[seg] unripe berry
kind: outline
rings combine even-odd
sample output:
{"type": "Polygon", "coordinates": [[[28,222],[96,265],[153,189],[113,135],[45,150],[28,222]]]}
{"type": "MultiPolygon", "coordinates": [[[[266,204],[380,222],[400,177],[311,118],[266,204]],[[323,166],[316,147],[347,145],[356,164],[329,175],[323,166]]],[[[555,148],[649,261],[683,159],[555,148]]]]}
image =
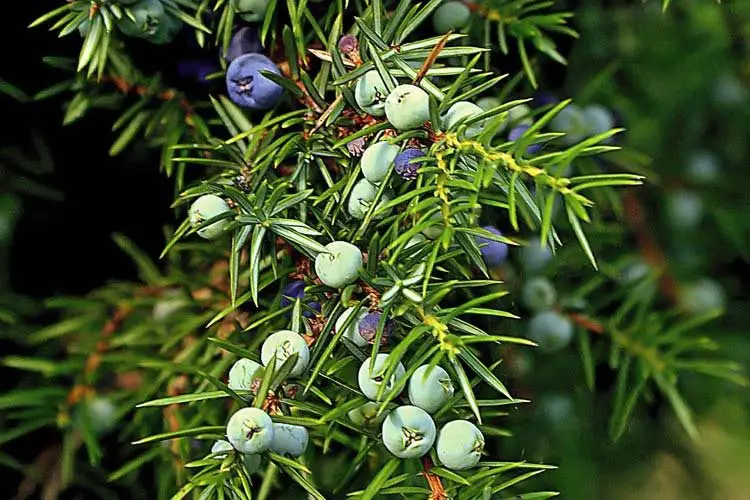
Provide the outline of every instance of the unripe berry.
{"type": "Polygon", "coordinates": [[[272,357],[276,356],[276,368],[278,369],[288,358],[294,354],[298,355],[296,362],[289,375],[293,377],[301,375],[305,370],[309,362],[309,349],[303,337],[297,333],[290,330],[280,330],[269,336],[264,342],[261,349],[261,360],[264,366],[268,366],[272,357]]]}
{"type": "Polygon", "coordinates": [[[384,412],[378,415],[378,411],[380,404],[373,402],[368,402],[348,412],[348,416],[351,421],[356,424],[365,427],[370,427],[380,425],[388,414],[384,412]]]}
{"type": "Polygon", "coordinates": [[[419,87],[409,84],[403,84],[398,86],[388,94],[385,104],[385,113],[388,120],[395,128],[402,131],[421,127],[424,123],[430,119],[429,102],[429,97],[427,93],[419,87]]]}
{"type": "Polygon", "coordinates": [[[248,474],[253,474],[259,470],[261,463],[261,456],[257,454],[247,454],[243,456],[243,460],[245,468],[248,474]]]}
{"type": "Polygon", "coordinates": [[[692,314],[700,314],[719,309],[724,309],[726,304],[726,297],[723,288],[714,280],[707,278],[702,278],[690,283],[681,286],[678,297],[680,306],[686,311],[692,314]]]}
{"type": "Polygon", "coordinates": [[[472,423],[466,420],[455,420],[449,422],[442,427],[437,438],[436,452],[440,461],[445,467],[454,470],[466,470],[474,467],[479,463],[484,448],[485,442],[482,432],[472,423]]]}
{"type": "Polygon", "coordinates": [[[546,246],[542,247],[540,238],[536,237],[530,240],[527,245],[523,246],[520,252],[521,262],[525,270],[529,273],[536,273],[543,269],[553,256],[552,251],[546,246]]]}
{"type": "MultiPolygon", "coordinates": [[[[196,227],[205,221],[231,210],[229,206],[223,199],[216,195],[212,194],[208,194],[199,197],[191,206],[189,210],[189,219],[192,227],[196,227]]],[[[214,239],[218,237],[223,233],[224,229],[229,223],[229,219],[221,219],[197,231],[197,234],[204,239],[214,239]]]]}
{"type": "Polygon", "coordinates": [[[479,98],[475,103],[484,111],[500,106],[502,102],[499,98],[490,96],[479,98]]]}
{"type": "Polygon", "coordinates": [[[558,113],[550,122],[550,129],[555,132],[562,132],[567,134],[559,139],[564,144],[571,145],[579,142],[585,138],[588,130],[585,116],[581,108],[574,104],[569,104],[558,113]]]}
{"type": "Polygon", "coordinates": [[[406,249],[419,244],[420,243],[424,242],[427,238],[422,234],[421,233],[417,233],[409,239],[405,245],[404,244],[404,249],[406,249]]]}
{"type": "MultiPolygon", "coordinates": [[[[364,361],[360,367],[358,374],[358,382],[360,389],[367,398],[374,401],[377,401],[376,397],[380,387],[385,381],[383,377],[389,355],[384,353],[379,353],[375,360],[374,366],[371,372],[369,368],[371,358],[369,357],[364,361]]],[[[386,392],[393,388],[397,381],[403,378],[405,374],[405,369],[402,363],[399,362],[395,371],[391,378],[386,383],[386,392]]]]}
{"type": "Polygon", "coordinates": [[[129,7],[135,19],[135,23],[128,17],[124,15],[118,23],[119,29],[126,35],[146,39],[154,43],[161,44],[168,42],[173,34],[173,24],[159,0],[140,0],[129,7]]]}
{"type": "Polygon", "coordinates": [[[337,319],[335,325],[335,331],[338,332],[342,329],[346,321],[350,318],[352,314],[357,314],[357,317],[351,322],[349,326],[343,334],[343,336],[350,340],[359,347],[363,347],[367,345],[367,341],[359,334],[359,321],[369,313],[366,308],[361,308],[358,312],[356,307],[348,307],[337,319]]]}
{"type": "MultiPolygon", "coordinates": [[[[382,313],[377,311],[368,313],[359,321],[358,328],[359,335],[368,343],[373,344],[377,333],[377,329],[382,313]]],[[[392,336],[395,326],[395,322],[389,318],[385,320],[383,332],[381,339],[381,345],[385,345],[392,336]]]]}
{"type": "Polygon", "coordinates": [[[380,117],[385,114],[385,105],[388,94],[388,88],[381,77],[379,72],[375,70],[370,70],[358,79],[355,88],[355,100],[360,107],[367,113],[373,116],[380,117]]]}
{"type": "Polygon", "coordinates": [[[538,344],[541,351],[551,353],[559,350],[568,345],[572,338],[573,332],[573,326],[569,319],[556,311],[551,310],[541,312],[532,317],[528,325],[529,331],[529,337],[538,344]]]}
{"type": "Polygon", "coordinates": [[[710,183],[719,179],[721,174],[721,170],[718,158],[708,151],[697,151],[689,158],[686,169],[688,177],[693,181],[697,183],[710,183]]]}
{"type": "Polygon", "coordinates": [[[264,19],[268,4],[268,0],[232,0],[232,5],[236,13],[244,20],[250,22],[258,22],[264,19]]]}
{"type": "MultiPolygon", "coordinates": [[[[480,106],[468,101],[460,101],[453,104],[441,117],[441,124],[444,129],[454,131],[459,122],[477,115],[484,111],[480,106]]],[[[476,122],[467,127],[465,131],[465,136],[470,138],[478,135],[483,131],[485,119],[478,122],[476,122]]]]}
{"type": "Polygon", "coordinates": [[[364,152],[361,159],[361,169],[364,176],[368,181],[374,184],[380,183],[386,176],[394,161],[399,153],[399,147],[384,141],[380,141],[369,146],[364,152]]]}
{"type": "Polygon", "coordinates": [[[315,269],[316,273],[322,282],[326,285],[333,288],[340,288],[357,281],[358,274],[363,265],[363,260],[361,251],[355,246],[350,243],[342,241],[334,241],[325,246],[327,252],[318,254],[315,260],[315,269]]]}
{"type": "Polygon", "coordinates": [[[588,130],[588,135],[594,136],[610,130],[615,127],[615,121],[614,116],[609,109],[601,105],[593,104],[582,109],[588,130]]]}
{"type": "Polygon", "coordinates": [[[113,429],[116,423],[116,419],[117,407],[113,404],[111,400],[105,397],[96,396],[83,402],[83,410],[86,412],[87,422],[94,434],[98,436],[106,434],[113,429]]]}
{"type": "Polygon", "coordinates": [[[353,217],[360,220],[365,218],[370,206],[371,202],[374,201],[377,195],[377,187],[371,183],[366,179],[360,179],[352,188],[347,206],[349,214],[353,217]]]}
{"type": "Polygon", "coordinates": [[[273,439],[270,449],[276,453],[285,456],[298,457],[302,455],[306,449],[309,441],[309,434],[307,429],[301,426],[282,423],[274,423],[273,439]]]}
{"type": "Polygon", "coordinates": [[[448,374],[443,368],[438,365],[432,367],[428,373],[429,365],[421,365],[413,374],[410,379],[408,387],[408,396],[411,403],[429,413],[434,413],[443,407],[448,400],[453,396],[455,390],[451,380],[448,374]]]}
{"type": "Polygon", "coordinates": [[[434,11],[433,18],[433,25],[435,32],[441,34],[450,31],[455,31],[467,25],[470,19],[471,13],[467,5],[460,1],[449,1],[444,3],[434,11]]]}
{"type": "Polygon", "coordinates": [[[424,163],[417,161],[411,161],[425,156],[425,153],[419,149],[413,148],[408,148],[396,156],[394,162],[396,173],[405,180],[412,180],[417,178],[419,169],[424,163]]]}
{"type": "Polygon", "coordinates": [[[410,405],[397,407],[389,413],[382,425],[382,439],[387,449],[396,457],[404,459],[421,457],[426,454],[435,442],[436,434],[436,426],[429,414],[420,408],[410,405]]]}
{"type": "Polygon", "coordinates": [[[212,446],[210,450],[211,454],[217,454],[214,458],[218,459],[222,459],[226,458],[228,452],[232,452],[235,450],[232,446],[228,441],[224,440],[216,440],[212,446]]]}
{"type": "Polygon", "coordinates": [[[546,277],[533,277],[526,282],[523,288],[522,297],[524,304],[527,308],[533,311],[542,311],[551,309],[555,304],[557,300],[557,293],[552,283],[546,277]]]}
{"type": "Polygon", "coordinates": [[[242,408],[232,415],[227,425],[227,437],[229,441],[236,450],[244,454],[256,454],[261,453],[269,449],[273,440],[274,431],[272,419],[262,410],[257,408],[242,408]]]}
{"type": "Polygon", "coordinates": [[[532,109],[528,104],[523,103],[509,109],[507,123],[515,127],[516,126],[531,125],[533,122],[531,115],[532,109]]]}
{"type": "Polygon", "coordinates": [[[261,365],[254,361],[246,358],[241,358],[234,363],[229,371],[228,380],[228,387],[233,390],[244,390],[248,391],[252,390],[253,380],[260,375],[261,365]]]}
{"type": "Polygon", "coordinates": [[[275,106],[280,100],[284,91],[283,87],[261,74],[261,71],[267,71],[277,75],[281,74],[279,68],[266,56],[256,53],[248,53],[235,58],[228,67],[226,75],[226,82],[228,94],[231,100],[239,106],[255,110],[266,110],[275,106]]]}
{"type": "Polygon", "coordinates": [[[696,227],[700,222],[703,216],[704,210],[702,198],[694,192],[682,189],[678,189],[667,194],[667,211],[670,221],[677,227],[683,229],[690,229],[696,227]]]}
{"type": "MultiPolygon", "coordinates": [[[[508,253],[508,245],[504,243],[487,239],[478,235],[476,238],[477,243],[480,247],[480,251],[486,264],[491,267],[496,267],[502,265],[506,260],[508,253]]],[[[501,237],[502,233],[498,229],[492,226],[485,226],[482,228],[501,237]]]]}

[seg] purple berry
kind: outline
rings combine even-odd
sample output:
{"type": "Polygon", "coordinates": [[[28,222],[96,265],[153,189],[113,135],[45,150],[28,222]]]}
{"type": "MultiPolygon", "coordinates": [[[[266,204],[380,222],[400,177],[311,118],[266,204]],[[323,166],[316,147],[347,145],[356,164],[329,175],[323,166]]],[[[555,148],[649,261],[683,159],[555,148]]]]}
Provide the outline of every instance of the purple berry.
{"type": "Polygon", "coordinates": [[[219,68],[215,64],[210,61],[201,59],[192,59],[179,62],[176,70],[180,76],[186,78],[193,78],[202,84],[206,85],[210,83],[206,78],[212,73],[216,72],[219,68]]]}
{"type": "Polygon", "coordinates": [[[304,298],[305,294],[304,287],[305,289],[305,285],[304,281],[297,280],[289,283],[284,287],[281,293],[280,305],[282,308],[291,305],[294,300],[304,298]]]}
{"type": "Polygon", "coordinates": [[[304,309],[303,312],[303,316],[308,318],[312,318],[315,314],[313,310],[319,314],[321,312],[322,308],[320,303],[316,302],[309,302],[307,305],[308,309],[304,309]]]}
{"type": "Polygon", "coordinates": [[[424,152],[415,148],[409,148],[398,154],[394,160],[395,170],[398,175],[407,180],[411,180],[416,179],[418,169],[422,166],[423,162],[412,162],[411,160],[425,156],[424,152]]]}
{"type": "Polygon", "coordinates": [[[364,137],[360,137],[354,140],[347,143],[346,146],[351,155],[357,157],[361,157],[365,151],[366,141],[364,137]]]}
{"type": "Polygon", "coordinates": [[[259,71],[267,71],[280,76],[280,70],[270,59],[261,54],[252,53],[240,56],[232,61],[227,71],[226,80],[229,97],[236,105],[257,110],[265,110],[274,107],[282,97],[283,87],[262,75],[259,71]]]}
{"type": "MultiPolygon", "coordinates": [[[[358,326],[358,330],[361,337],[365,339],[368,343],[373,344],[376,336],[378,324],[379,324],[382,314],[381,312],[370,312],[363,317],[358,326]]],[[[395,327],[395,323],[391,318],[386,319],[381,340],[381,345],[386,344],[391,336],[395,327]]]]}
{"type": "Polygon", "coordinates": [[[533,107],[540,107],[548,105],[557,105],[560,101],[555,95],[549,92],[544,91],[540,91],[535,93],[533,99],[531,103],[533,107]]]}
{"type": "MultiPolygon", "coordinates": [[[[514,141],[521,137],[530,127],[529,125],[519,125],[510,130],[507,140],[514,141]]],[[[541,144],[532,144],[527,147],[526,152],[528,154],[535,154],[539,152],[541,148],[541,144]]]]}
{"type": "Polygon", "coordinates": [[[348,34],[341,37],[338,43],[338,47],[341,52],[345,54],[349,54],[359,49],[358,39],[352,34],[348,34]]]}
{"type": "MultiPolygon", "coordinates": [[[[480,247],[480,251],[486,264],[491,267],[496,267],[501,265],[506,260],[508,253],[508,245],[504,243],[477,236],[476,240],[480,247]]],[[[482,228],[496,235],[501,236],[502,234],[498,229],[492,226],[485,226],[482,228]]]]}
{"type": "Polygon", "coordinates": [[[229,45],[224,55],[225,60],[230,63],[235,59],[243,55],[253,53],[262,53],[263,49],[256,28],[252,27],[243,27],[236,31],[233,35],[229,45]]]}

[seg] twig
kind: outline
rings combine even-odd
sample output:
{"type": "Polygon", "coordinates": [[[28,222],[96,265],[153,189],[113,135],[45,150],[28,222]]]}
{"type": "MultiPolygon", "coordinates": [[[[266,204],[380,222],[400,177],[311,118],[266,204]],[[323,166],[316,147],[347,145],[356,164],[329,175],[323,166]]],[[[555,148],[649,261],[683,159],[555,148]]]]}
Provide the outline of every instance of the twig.
{"type": "Polygon", "coordinates": [[[448,497],[442,485],[440,477],[430,472],[430,469],[434,466],[429,455],[422,456],[422,462],[424,471],[422,474],[426,479],[431,491],[430,500],[446,500],[448,497]]]}

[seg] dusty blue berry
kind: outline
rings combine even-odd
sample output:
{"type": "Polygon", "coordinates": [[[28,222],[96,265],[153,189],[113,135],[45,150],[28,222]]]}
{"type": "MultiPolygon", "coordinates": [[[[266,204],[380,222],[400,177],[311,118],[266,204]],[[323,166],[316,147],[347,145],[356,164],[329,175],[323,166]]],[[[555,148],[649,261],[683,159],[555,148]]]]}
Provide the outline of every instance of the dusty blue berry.
{"type": "Polygon", "coordinates": [[[343,241],[334,241],[325,246],[326,252],[322,252],[317,255],[315,261],[315,270],[318,277],[325,285],[334,288],[341,288],[356,281],[363,264],[363,259],[361,251],[355,246],[350,243],[343,241]]]}
{"type": "MultiPolygon", "coordinates": [[[[441,117],[441,123],[443,128],[447,130],[455,131],[457,126],[462,122],[485,111],[476,104],[468,101],[458,101],[452,105],[441,117]]],[[[480,134],[484,128],[486,120],[473,123],[466,128],[465,133],[466,137],[474,137],[480,134]]]]}
{"type": "Polygon", "coordinates": [[[721,174],[720,162],[715,155],[707,151],[701,150],[694,153],[688,160],[686,169],[688,177],[694,182],[702,184],[710,183],[719,179],[721,174]]]}
{"type": "Polygon", "coordinates": [[[380,183],[386,176],[399,152],[399,147],[384,141],[380,141],[367,147],[363,154],[360,162],[363,175],[370,182],[374,184],[380,183]]]}
{"type": "Polygon", "coordinates": [[[588,106],[584,107],[582,111],[585,119],[588,131],[587,135],[594,136],[608,131],[615,127],[615,118],[611,111],[607,108],[598,104],[593,104],[588,106]]]}
{"type": "Polygon", "coordinates": [[[235,59],[243,55],[253,53],[262,53],[263,48],[259,38],[257,28],[250,26],[239,28],[233,35],[229,45],[224,55],[225,60],[230,63],[235,59]]]}
{"type": "Polygon", "coordinates": [[[529,337],[538,344],[539,348],[542,352],[554,352],[566,347],[571,340],[573,335],[573,326],[569,319],[553,309],[535,314],[529,322],[528,327],[529,337]]]}
{"type": "Polygon", "coordinates": [[[430,365],[422,365],[413,373],[409,381],[408,390],[409,401],[414,405],[424,410],[429,413],[434,413],[443,407],[448,400],[453,396],[455,389],[448,374],[443,368],[438,365],[434,366],[430,369],[430,365]]]}
{"type": "Polygon", "coordinates": [[[264,411],[258,408],[242,408],[236,412],[231,416],[227,425],[227,437],[232,446],[238,451],[244,454],[258,454],[269,449],[273,440],[274,430],[272,420],[264,411]]]}
{"type": "Polygon", "coordinates": [[[258,363],[252,360],[245,358],[241,358],[234,363],[229,372],[228,379],[228,387],[233,390],[241,390],[252,391],[253,381],[260,375],[262,366],[258,363]]]}
{"type": "Polygon", "coordinates": [[[347,415],[352,422],[363,427],[370,427],[380,425],[387,415],[388,413],[384,412],[378,415],[378,411],[380,404],[373,402],[368,402],[348,412],[347,415]]]}
{"type": "Polygon", "coordinates": [[[292,377],[301,375],[305,370],[309,362],[310,355],[308,346],[303,337],[299,334],[290,330],[280,330],[269,336],[264,342],[261,348],[261,360],[264,366],[267,366],[275,355],[277,370],[293,353],[298,355],[296,362],[290,373],[292,377]]]}
{"type": "Polygon", "coordinates": [[[550,122],[550,129],[554,132],[561,132],[566,134],[559,139],[563,144],[571,145],[579,142],[587,136],[588,128],[585,116],[581,108],[574,104],[569,104],[558,113],[550,122]]]}
{"type": "Polygon", "coordinates": [[[542,311],[551,309],[555,304],[557,300],[557,293],[552,283],[546,277],[533,277],[524,284],[522,294],[522,298],[525,306],[533,311],[542,311]]]}
{"type": "Polygon", "coordinates": [[[397,130],[407,130],[421,127],[424,123],[430,119],[429,102],[429,96],[424,90],[417,86],[409,84],[403,84],[396,87],[388,94],[385,104],[385,113],[388,120],[397,130]]]}
{"type": "MultiPolygon", "coordinates": [[[[508,141],[515,141],[525,134],[530,127],[530,125],[518,125],[511,129],[508,135],[508,141]]],[[[530,155],[534,155],[540,151],[542,146],[541,144],[530,144],[526,149],[526,153],[530,155]]]]}
{"type": "Polygon", "coordinates": [[[283,87],[261,74],[261,70],[280,75],[280,70],[271,60],[262,54],[254,53],[248,53],[240,56],[232,60],[227,70],[226,77],[226,82],[228,94],[231,100],[239,106],[255,110],[265,110],[274,107],[280,100],[283,94],[283,87]]]}
{"type": "Polygon", "coordinates": [[[534,94],[533,99],[531,102],[533,106],[537,108],[549,105],[556,105],[561,101],[555,95],[549,92],[543,91],[539,91],[534,94]]]}
{"type": "Polygon", "coordinates": [[[471,12],[466,4],[460,1],[447,1],[441,5],[434,11],[433,18],[433,26],[436,33],[442,34],[451,31],[455,31],[467,25],[470,19],[471,12]]]}
{"type": "Polygon", "coordinates": [[[395,456],[402,459],[417,458],[427,454],[435,441],[436,435],[436,426],[431,416],[423,410],[415,406],[405,405],[396,408],[390,412],[383,422],[382,427],[382,439],[387,449],[395,456]]]}
{"type": "MultiPolygon", "coordinates": [[[[192,204],[189,210],[189,218],[191,226],[196,227],[202,223],[215,217],[231,210],[229,206],[223,199],[216,195],[208,194],[200,197],[192,204]]],[[[198,230],[197,233],[200,237],[207,239],[214,239],[223,234],[225,228],[230,221],[226,218],[217,221],[209,225],[198,230]]]]}
{"type": "MultiPolygon", "coordinates": [[[[370,70],[358,79],[355,88],[355,100],[360,107],[367,113],[373,116],[379,117],[385,114],[386,99],[389,93],[387,85],[383,80],[379,72],[375,70],[370,70]]],[[[392,81],[395,86],[395,81],[392,81]]]]}
{"type": "Polygon", "coordinates": [[[177,67],[177,71],[180,76],[186,79],[188,78],[193,79],[199,83],[205,85],[209,84],[210,82],[207,77],[220,69],[211,61],[203,59],[189,59],[178,62],[177,67]]]}
{"type": "Polygon", "coordinates": [[[520,252],[521,261],[522,265],[527,272],[532,274],[538,272],[544,268],[554,255],[548,246],[542,246],[540,238],[536,237],[530,240],[527,245],[523,246],[520,252]]]}
{"type": "MultiPolygon", "coordinates": [[[[372,344],[375,339],[378,325],[382,316],[382,312],[377,311],[366,314],[359,322],[358,327],[359,334],[367,343],[372,344]]],[[[381,345],[386,344],[391,337],[396,323],[388,317],[385,321],[383,332],[381,339],[381,345]]]]}
{"type": "Polygon", "coordinates": [[[479,462],[484,449],[485,441],[482,432],[472,423],[466,420],[454,420],[445,424],[441,429],[437,438],[436,449],[439,461],[446,467],[453,470],[465,470],[475,467],[479,462]]]}
{"type": "Polygon", "coordinates": [[[282,423],[274,423],[273,439],[270,449],[276,453],[285,456],[298,457],[302,455],[306,449],[309,441],[309,435],[308,431],[305,427],[301,426],[282,423]]]}
{"type": "MultiPolygon", "coordinates": [[[[480,251],[486,264],[491,267],[496,267],[502,265],[506,260],[508,253],[508,245],[504,243],[477,236],[476,239],[477,243],[480,247],[480,251]]],[[[498,229],[493,226],[485,226],[482,228],[489,232],[502,237],[502,233],[498,229]]]]}
{"type": "Polygon", "coordinates": [[[424,163],[417,161],[411,161],[425,156],[425,154],[422,150],[414,148],[408,148],[396,156],[394,162],[396,173],[404,179],[409,180],[417,179],[419,169],[424,163]]]}
{"type": "Polygon", "coordinates": [[[289,306],[298,299],[303,299],[305,296],[305,282],[301,280],[296,280],[289,283],[282,289],[280,302],[279,305],[283,308],[289,306]]]}
{"type": "Polygon", "coordinates": [[[702,198],[697,193],[683,189],[678,189],[668,193],[667,198],[667,212],[670,222],[680,229],[688,229],[693,228],[699,224],[703,216],[704,210],[702,198]]]}
{"type": "Polygon", "coordinates": [[[356,318],[352,319],[342,336],[347,338],[359,347],[363,347],[367,345],[367,340],[360,335],[359,330],[359,322],[370,312],[365,308],[348,307],[338,318],[335,323],[335,331],[339,333],[351,316],[356,314],[356,318]]]}
{"type": "Polygon", "coordinates": [[[268,4],[268,0],[232,0],[232,5],[236,13],[244,20],[250,22],[257,22],[264,19],[268,4]]]}
{"type": "MultiPolygon", "coordinates": [[[[358,372],[358,385],[365,396],[370,400],[377,401],[376,397],[381,385],[385,382],[384,375],[389,354],[379,353],[376,357],[372,372],[369,367],[371,358],[369,356],[362,364],[358,372]]],[[[391,378],[386,383],[386,392],[392,389],[397,382],[405,376],[405,369],[403,363],[399,362],[395,371],[391,378]]]]}

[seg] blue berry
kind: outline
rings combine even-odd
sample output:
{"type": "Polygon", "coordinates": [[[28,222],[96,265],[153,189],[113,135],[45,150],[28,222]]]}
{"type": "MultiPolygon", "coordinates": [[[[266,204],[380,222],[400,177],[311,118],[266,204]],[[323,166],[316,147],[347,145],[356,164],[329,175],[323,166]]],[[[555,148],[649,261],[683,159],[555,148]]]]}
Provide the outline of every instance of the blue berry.
{"type": "Polygon", "coordinates": [[[202,59],[189,59],[178,62],[177,69],[178,74],[182,77],[195,79],[199,83],[205,85],[210,83],[207,79],[207,77],[218,70],[218,68],[213,62],[202,59]]]}
{"type": "Polygon", "coordinates": [[[448,400],[453,396],[455,389],[448,374],[443,368],[438,365],[432,367],[428,373],[429,365],[422,365],[413,373],[409,381],[408,390],[409,401],[414,405],[424,410],[429,413],[434,413],[443,407],[448,400]]]}
{"type": "Polygon", "coordinates": [[[227,70],[226,77],[226,82],[228,94],[231,100],[239,106],[255,110],[265,110],[274,107],[280,100],[283,94],[283,87],[261,74],[261,70],[280,75],[280,70],[271,60],[262,54],[254,53],[248,53],[240,56],[232,60],[227,70]]]}
{"type": "Polygon", "coordinates": [[[537,108],[549,105],[557,105],[560,101],[555,95],[549,92],[543,91],[538,91],[533,95],[532,105],[537,108]]]}
{"type": "MultiPolygon", "coordinates": [[[[514,127],[510,131],[508,135],[508,141],[515,141],[525,134],[530,127],[530,125],[523,124],[514,127]]],[[[537,153],[541,150],[542,144],[530,144],[526,149],[526,154],[532,155],[537,153]]]]}
{"type": "Polygon", "coordinates": [[[438,435],[436,449],[439,461],[446,467],[453,470],[465,470],[475,467],[479,462],[484,449],[485,441],[482,432],[472,423],[466,420],[454,420],[445,424],[441,429],[438,435]]]}
{"type": "Polygon", "coordinates": [[[382,423],[382,438],[385,446],[396,457],[404,459],[420,457],[428,453],[435,441],[436,435],[436,426],[431,416],[423,410],[415,406],[406,405],[398,407],[391,411],[382,423]]]}
{"type": "MultiPolygon", "coordinates": [[[[480,106],[468,101],[460,101],[453,104],[441,117],[442,127],[447,130],[451,130],[455,131],[457,125],[467,119],[477,115],[484,111],[480,106]]],[[[483,130],[486,119],[472,124],[466,128],[465,133],[466,137],[474,137],[480,134],[483,130]]]]}
{"type": "MultiPolygon", "coordinates": [[[[382,313],[380,312],[370,312],[361,319],[358,324],[358,330],[359,334],[368,344],[373,344],[377,333],[377,329],[382,313]]],[[[383,332],[381,339],[381,345],[386,344],[391,337],[395,326],[395,322],[389,318],[385,322],[383,332]]]]}
{"type": "Polygon", "coordinates": [[[542,352],[555,352],[567,346],[571,340],[573,335],[573,326],[569,319],[558,312],[553,310],[539,312],[529,320],[529,337],[538,344],[539,348],[542,352]]]}
{"type": "Polygon", "coordinates": [[[392,126],[399,130],[407,130],[421,127],[424,123],[430,119],[429,102],[429,96],[422,88],[409,84],[403,84],[396,87],[388,94],[385,104],[385,113],[388,120],[392,126]]]}
{"type": "Polygon", "coordinates": [[[302,455],[306,449],[309,441],[309,434],[306,428],[302,426],[280,423],[273,423],[273,438],[270,449],[276,453],[285,456],[298,457],[302,455]]]}
{"type": "Polygon", "coordinates": [[[229,372],[228,379],[228,387],[235,391],[239,390],[252,391],[253,381],[260,375],[261,365],[254,361],[246,358],[241,358],[233,364],[229,372]]]}
{"type": "Polygon", "coordinates": [[[315,261],[315,270],[318,277],[325,285],[334,288],[341,288],[356,281],[363,264],[363,259],[361,251],[355,246],[350,243],[342,241],[334,241],[325,246],[326,252],[317,254],[315,261]]]}
{"type": "Polygon", "coordinates": [[[361,159],[361,169],[364,176],[370,183],[376,184],[381,182],[386,176],[399,152],[399,147],[384,141],[380,141],[369,146],[364,152],[361,159]]]}
{"type": "Polygon", "coordinates": [[[264,342],[261,349],[261,360],[264,366],[268,366],[271,359],[275,356],[277,370],[293,353],[298,355],[296,362],[290,373],[292,377],[301,375],[305,370],[309,362],[310,355],[308,346],[303,337],[297,333],[290,330],[280,330],[269,336],[264,342]]]}
{"type": "Polygon", "coordinates": [[[586,118],[581,108],[574,104],[569,104],[558,113],[550,122],[550,129],[555,132],[561,132],[566,134],[559,139],[563,144],[571,145],[578,143],[586,137],[588,131],[588,127],[586,122],[586,118]]]}
{"type": "Polygon", "coordinates": [[[225,60],[230,63],[235,59],[243,55],[251,53],[262,53],[263,49],[259,38],[257,28],[248,26],[241,28],[234,33],[224,55],[225,60]]]}
{"type": "Polygon", "coordinates": [[[232,0],[232,5],[236,13],[244,20],[250,22],[257,22],[264,19],[268,4],[268,0],[232,0]]]}
{"type": "Polygon", "coordinates": [[[388,88],[381,77],[379,72],[375,70],[370,70],[358,79],[355,88],[355,100],[360,107],[367,113],[373,116],[379,117],[385,115],[385,104],[388,93],[388,88]]]}
{"type": "Polygon", "coordinates": [[[339,332],[351,315],[356,313],[357,317],[351,322],[342,336],[350,340],[359,347],[363,347],[367,345],[367,341],[359,334],[359,322],[369,313],[367,309],[361,307],[358,312],[356,307],[348,307],[337,319],[335,325],[335,332],[339,332]]]}
{"type": "Polygon", "coordinates": [[[236,412],[231,416],[227,425],[227,437],[232,446],[241,453],[246,454],[256,454],[261,453],[269,449],[273,441],[274,429],[272,420],[263,410],[256,408],[242,408],[236,412]]]}
{"type": "Polygon", "coordinates": [[[520,254],[522,265],[527,272],[532,274],[538,272],[543,269],[553,256],[552,251],[546,246],[542,247],[540,238],[536,237],[531,239],[527,245],[522,248],[520,254]]]}
{"type": "Polygon", "coordinates": [[[467,5],[460,1],[447,1],[435,10],[433,16],[433,26],[436,33],[442,34],[451,31],[455,31],[467,25],[470,19],[471,13],[467,5]]]}
{"type": "Polygon", "coordinates": [[[546,277],[533,277],[526,282],[523,288],[522,295],[523,301],[527,308],[533,311],[542,311],[551,309],[555,304],[557,300],[557,293],[552,283],[546,277]]]}
{"type": "MultiPolygon", "coordinates": [[[[229,206],[223,199],[216,195],[208,194],[200,197],[192,204],[189,210],[189,218],[191,226],[196,227],[202,223],[230,210],[229,206]]],[[[198,230],[196,234],[205,239],[214,239],[218,237],[223,233],[225,228],[229,223],[228,219],[222,219],[198,230]]]]}
{"type": "MultiPolygon", "coordinates": [[[[365,396],[370,400],[377,401],[376,397],[380,387],[385,381],[383,377],[389,355],[384,353],[379,353],[376,357],[372,372],[369,368],[371,358],[369,356],[362,364],[358,372],[358,385],[365,396]]],[[[400,361],[393,375],[386,383],[386,392],[393,388],[396,383],[405,376],[405,368],[400,361]]]]}
{"type": "Polygon", "coordinates": [[[298,299],[303,299],[305,296],[305,282],[301,280],[296,280],[289,283],[282,289],[280,303],[279,305],[283,308],[289,306],[298,299]]]}
{"type": "Polygon", "coordinates": [[[425,153],[419,149],[413,148],[408,148],[396,156],[394,161],[396,173],[404,179],[409,180],[417,179],[419,169],[424,163],[417,161],[411,161],[419,158],[424,157],[425,153]]]}
{"type": "Polygon", "coordinates": [[[371,427],[380,425],[387,415],[388,413],[384,412],[378,415],[378,411],[380,404],[373,402],[368,402],[348,412],[347,415],[352,422],[363,427],[371,427]]]}
{"type": "MultiPolygon", "coordinates": [[[[496,267],[502,265],[506,260],[508,253],[508,245],[504,243],[477,236],[476,239],[477,243],[480,247],[480,251],[486,264],[491,267],[496,267]]],[[[485,226],[482,228],[498,236],[502,236],[502,233],[496,228],[492,226],[485,226]]]]}

